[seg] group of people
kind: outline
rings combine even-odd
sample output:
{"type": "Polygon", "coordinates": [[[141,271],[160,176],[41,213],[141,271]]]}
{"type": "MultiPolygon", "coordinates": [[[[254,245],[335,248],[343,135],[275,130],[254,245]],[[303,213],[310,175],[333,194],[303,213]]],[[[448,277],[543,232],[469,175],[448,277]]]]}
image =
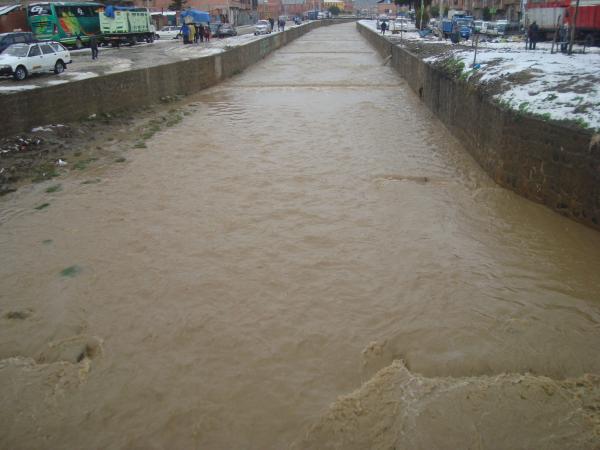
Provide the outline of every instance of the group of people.
{"type": "Polygon", "coordinates": [[[206,42],[210,42],[211,35],[211,31],[209,25],[197,24],[184,24],[181,28],[181,32],[183,39],[183,44],[190,44],[194,43],[203,42],[206,40],[206,42]]]}
{"type": "MultiPolygon", "coordinates": [[[[284,18],[280,18],[277,22],[277,30],[280,31],[285,31],[286,20],[284,18]]],[[[267,19],[270,24],[271,28],[271,30],[275,31],[275,20],[270,17],[267,19]]]]}

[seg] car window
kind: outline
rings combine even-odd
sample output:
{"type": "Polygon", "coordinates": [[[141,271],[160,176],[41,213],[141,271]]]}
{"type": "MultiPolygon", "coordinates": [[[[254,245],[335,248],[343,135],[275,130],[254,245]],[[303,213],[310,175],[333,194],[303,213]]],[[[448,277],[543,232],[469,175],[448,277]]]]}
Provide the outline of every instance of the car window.
{"type": "Polygon", "coordinates": [[[30,48],[28,56],[30,56],[29,57],[41,55],[41,53],[40,49],[38,45],[34,45],[30,48]]]}
{"type": "Polygon", "coordinates": [[[49,44],[51,45],[51,47],[57,52],[65,51],[66,49],[59,43],[53,42],[49,44]]]}
{"type": "Polygon", "coordinates": [[[13,38],[13,42],[18,43],[25,43],[26,41],[26,39],[24,35],[18,35],[13,38]]]}
{"type": "Polygon", "coordinates": [[[40,44],[41,49],[43,54],[51,54],[55,53],[55,50],[48,44],[40,44]]]}
{"type": "Polygon", "coordinates": [[[23,57],[27,55],[28,50],[28,46],[22,45],[14,45],[9,47],[8,47],[3,54],[11,56],[23,57]]]}

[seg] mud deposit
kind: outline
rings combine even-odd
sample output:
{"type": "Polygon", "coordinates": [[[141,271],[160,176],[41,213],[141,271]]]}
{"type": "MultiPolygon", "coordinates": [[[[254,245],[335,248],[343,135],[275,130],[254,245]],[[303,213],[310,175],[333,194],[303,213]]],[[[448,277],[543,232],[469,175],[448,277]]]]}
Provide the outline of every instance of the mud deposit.
{"type": "Polygon", "coordinates": [[[52,180],[26,185],[0,199],[0,447],[10,449],[57,448],[114,449],[320,449],[597,448],[600,359],[600,235],[496,186],[355,30],[355,24],[324,27],[309,33],[228,82],[189,98],[174,118],[163,112],[144,118],[142,125],[124,126],[112,152],[81,169],[69,169],[52,180]]]}

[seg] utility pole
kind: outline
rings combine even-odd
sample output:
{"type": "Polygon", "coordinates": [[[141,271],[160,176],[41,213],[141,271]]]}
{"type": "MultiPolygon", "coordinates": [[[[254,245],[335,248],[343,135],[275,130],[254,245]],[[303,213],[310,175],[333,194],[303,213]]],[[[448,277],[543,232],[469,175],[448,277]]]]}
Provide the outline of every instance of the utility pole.
{"type": "Polygon", "coordinates": [[[571,29],[570,44],[569,42],[568,54],[571,55],[572,53],[572,47],[573,47],[576,34],[576,26],[580,1],[581,0],[577,0],[573,19],[571,29]]]}

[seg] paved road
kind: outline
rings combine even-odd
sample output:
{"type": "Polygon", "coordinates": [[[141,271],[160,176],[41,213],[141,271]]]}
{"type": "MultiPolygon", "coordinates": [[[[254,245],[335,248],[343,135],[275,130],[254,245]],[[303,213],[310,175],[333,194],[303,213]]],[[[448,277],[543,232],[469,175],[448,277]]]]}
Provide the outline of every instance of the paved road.
{"type": "Polygon", "coordinates": [[[8,77],[0,79],[0,94],[5,94],[47,86],[67,83],[73,81],[140,68],[149,67],[167,63],[201,57],[224,51],[226,47],[242,45],[251,41],[264,38],[265,36],[254,36],[251,28],[241,26],[240,35],[231,38],[213,39],[208,43],[201,43],[190,45],[183,45],[182,40],[159,40],[151,44],[140,43],[132,47],[124,46],[117,48],[108,47],[100,49],[99,59],[93,62],[90,49],[75,50],[71,52],[73,62],[63,74],[57,75],[51,73],[35,75],[21,82],[16,82],[8,77]]]}

